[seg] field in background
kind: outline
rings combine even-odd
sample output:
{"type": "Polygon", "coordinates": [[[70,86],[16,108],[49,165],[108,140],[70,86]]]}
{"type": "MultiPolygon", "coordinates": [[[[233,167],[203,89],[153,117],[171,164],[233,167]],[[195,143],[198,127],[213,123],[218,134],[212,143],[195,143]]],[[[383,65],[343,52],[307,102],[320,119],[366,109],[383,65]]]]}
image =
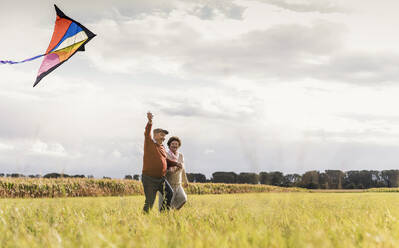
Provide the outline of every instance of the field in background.
{"type": "Polygon", "coordinates": [[[319,193],[261,193],[255,194],[206,195],[191,195],[187,204],[181,211],[160,214],[156,210],[147,215],[142,214],[141,210],[144,200],[143,196],[121,197],[31,199],[0,199],[0,242],[3,247],[399,247],[399,203],[397,194],[387,193],[350,193],[346,194],[334,193],[327,194],[319,193]]]}
{"type": "MultiPolygon", "coordinates": [[[[141,182],[133,180],[103,179],[71,178],[49,179],[41,178],[37,179],[25,178],[0,178],[0,198],[32,198],[55,197],[71,197],[94,196],[119,196],[140,195],[144,194],[141,182]]],[[[286,188],[267,185],[231,184],[196,183],[192,183],[185,189],[188,194],[221,194],[244,193],[279,192],[298,192],[305,191],[305,189],[295,188],[286,188]]]]}

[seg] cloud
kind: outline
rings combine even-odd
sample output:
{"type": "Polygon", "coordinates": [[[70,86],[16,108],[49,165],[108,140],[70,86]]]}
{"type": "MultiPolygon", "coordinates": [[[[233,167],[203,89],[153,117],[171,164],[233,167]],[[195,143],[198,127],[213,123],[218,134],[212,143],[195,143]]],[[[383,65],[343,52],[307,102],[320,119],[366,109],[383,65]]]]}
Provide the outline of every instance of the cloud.
{"type": "Polygon", "coordinates": [[[339,13],[348,11],[344,7],[337,3],[337,1],[325,0],[258,0],[266,3],[277,6],[284,9],[297,12],[317,12],[325,14],[332,13],[339,13]]]}
{"type": "Polygon", "coordinates": [[[13,150],[14,148],[14,146],[6,144],[0,143],[0,150],[6,151],[7,150],[13,150]]]}
{"type": "Polygon", "coordinates": [[[37,140],[32,146],[30,151],[35,155],[45,156],[49,156],[64,157],[68,156],[68,154],[65,149],[61,144],[57,143],[48,144],[39,140],[37,140]]]}
{"type": "Polygon", "coordinates": [[[382,122],[394,124],[399,124],[399,115],[383,115],[369,114],[343,113],[341,114],[337,114],[337,117],[346,118],[352,120],[353,120],[364,123],[365,122],[377,122],[381,123],[382,122]]]}
{"type": "Polygon", "coordinates": [[[307,77],[312,76],[303,74],[314,66],[308,61],[319,61],[321,63],[333,53],[341,48],[342,40],[342,32],[340,26],[332,23],[321,22],[317,22],[310,26],[298,25],[278,25],[265,30],[252,31],[236,39],[228,41],[222,41],[199,44],[196,48],[192,48],[190,55],[186,56],[186,60],[182,66],[186,70],[192,73],[201,74],[209,74],[217,76],[237,76],[247,78],[272,78],[287,79],[300,77],[307,77]]]}
{"type": "Polygon", "coordinates": [[[220,16],[227,18],[236,19],[242,19],[243,12],[246,8],[235,3],[234,1],[226,0],[215,1],[211,0],[192,0],[187,2],[193,3],[195,7],[188,11],[189,14],[196,16],[204,20],[211,20],[216,18],[220,16]]]}
{"type": "MultiPolygon", "coordinates": [[[[345,40],[348,34],[348,30],[344,24],[322,20],[314,20],[309,24],[283,24],[270,26],[262,29],[249,27],[247,32],[228,37],[217,36],[208,39],[204,28],[205,22],[184,14],[167,17],[158,16],[147,16],[137,20],[125,20],[117,21],[109,19],[103,19],[93,27],[100,33],[102,38],[96,41],[91,53],[87,54],[91,61],[99,70],[110,73],[119,73],[135,75],[142,73],[157,73],[184,78],[196,77],[217,80],[227,77],[237,77],[261,81],[269,80],[292,81],[304,80],[311,78],[317,80],[367,85],[396,82],[399,78],[399,74],[397,68],[399,64],[399,55],[393,52],[370,50],[349,49],[345,44],[345,40]]],[[[215,30],[225,28],[216,26],[215,30]]]]}
{"type": "Polygon", "coordinates": [[[304,135],[309,139],[313,139],[318,141],[344,143],[352,143],[373,144],[377,144],[387,146],[393,146],[397,147],[397,141],[399,137],[399,133],[387,130],[375,129],[363,129],[365,130],[350,129],[342,131],[330,131],[322,129],[314,130],[304,131],[304,135]]]}
{"type": "Polygon", "coordinates": [[[225,120],[229,121],[230,120],[248,119],[254,114],[256,107],[254,106],[236,106],[236,108],[225,104],[221,102],[191,101],[185,99],[180,101],[172,103],[167,106],[159,106],[161,111],[166,114],[170,116],[195,117],[210,119],[225,120]]]}
{"type": "Polygon", "coordinates": [[[97,0],[95,4],[90,1],[85,1],[71,0],[69,1],[55,0],[55,2],[42,1],[38,2],[1,2],[0,5],[0,19],[9,20],[19,20],[27,17],[32,21],[41,23],[43,26],[45,23],[45,19],[55,15],[51,12],[53,9],[53,2],[67,14],[74,19],[87,23],[91,23],[100,18],[106,17],[115,19],[123,16],[126,19],[139,19],[149,15],[158,15],[167,17],[175,11],[180,9],[185,11],[192,15],[197,16],[203,19],[212,19],[222,15],[227,18],[240,19],[245,8],[229,0],[221,0],[217,1],[207,0],[189,0],[183,1],[175,0],[165,1],[161,0],[141,1],[117,0],[119,1],[97,0]],[[20,11],[22,7],[31,10],[28,12],[20,11]],[[40,11],[41,15],[37,15],[40,11]]]}
{"type": "Polygon", "coordinates": [[[399,65],[399,54],[388,52],[366,52],[362,51],[357,52],[351,51],[347,51],[331,56],[327,63],[316,66],[307,71],[316,78],[323,80],[334,80],[339,82],[356,84],[361,85],[380,85],[384,83],[396,83],[399,79],[399,72],[397,69],[399,65]]]}
{"type": "Polygon", "coordinates": [[[117,150],[114,150],[112,153],[112,155],[116,158],[121,158],[122,154],[117,150]]]}
{"type": "MultiPolygon", "coordinates": [[[[225,20],[232,17],[228,12],[238,8],[241,16],[245,3],[225,1],[198,1],[193,0],[188,2],[172,1],[166,3],[159,1],[138,2],[133,4],[129,1],[121,1],[117,4],[102,0],[95,5],[82,3],[75,16],[80,19],[80,11],[95,8],[90,13],[98,16],[90,20],[84,20],[98,35],[86,52],[84,59],[89,58],[95,69],[103,72],[133,75],[145,73],[157,73],[179,77],[200,77],[217,79],[234,76],[262,81],[267,80],[295,81],[310,78],[319,80],[368,85],[396,81],[399,75],[396,69],[399,62],[399,55],[389,52],[347,50],[345,46],[345,39],[347,32],[345,25],[328,21],[314,20],[310,25],[298,24],[288,24],[259,27],[248,26],[248,32],[231,37],[215,36],[209,40],[208,23],[202,16],[221,14],[218,18],[225,20]]],[[[326,12],[339,9],[338,5],[334,4],[330,1],[295,1],[273,0],[265,3],[284,6],[305,11],[316,9],[326,12]]],[[[40,30],[41,40],[48,42],[48,30],[40,30]]],[[[213,29],[221,31],[227,27],[215,22],[213,29]]]]}
{"type": "Polygon", "coordinates": [[[93,53],[89,54],[92,62],[102,71],[124,73],[155,72],[183,76],[197,76],[214,77],[237,76],[247,78],[281,78],[310,77],[305,73],[316,67],[313,62],[322,63],[342,47],[342,25],[326,22],[316,22],[310,26],[291,24],[293,25],[277,25],[264,30],[251,31],[235,38],[227,40],[223,39],[208,40],[202,39],[202,33],[183,21],[164,19],[157,17],[151,17],[138,21],[130,21],[119,23],[109,20],[104,20],[96,25],[96,29],[103,33],[103,38],[96,46],[93,53]],[[124,39],[119,39],[115,37],[124,37],[124,39]]]}
{"type": "Polygon", "coordinates": [[[260,113],[260,110],[263,99],[253,95],[250,91],[242,90],[238,90],[232,87],[222,86],[215,87],[210,85],[209,87],[205,87],[190,89],[175,89],[172,94],[166,94],[166,96],[159,97],[155,100],[149,101],[147,104],[166,115],[172,117],[181,117],[193,119],[197,119],[210,120],[208,119],[230,122],[239,121],[243,119],[252,121],[255,116],[255,112],[260,113]]]}
{"type": "Polygon", "coordinates": [[[207,149],[203,152],[205,155],[209,155],[210,154],[215,153],[215,150],[211,149],[207,148],[209,149],[207,149]]]}

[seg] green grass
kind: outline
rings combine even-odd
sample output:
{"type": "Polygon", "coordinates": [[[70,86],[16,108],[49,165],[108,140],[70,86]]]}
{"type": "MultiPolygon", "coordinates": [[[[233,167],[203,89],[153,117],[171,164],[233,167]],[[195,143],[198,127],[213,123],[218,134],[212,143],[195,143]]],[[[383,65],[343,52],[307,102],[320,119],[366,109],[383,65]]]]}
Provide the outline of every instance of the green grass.
{"type": "Polygon", "coordinates": [[[0,247],[399,247],[399,195],[391,193],[349,193],[345,194],[335,193],[260,193],[254,194],[209,195],[190,195],[188,204],[179,212],[173,211],[161,214],[155,211],[145,216],[141,211],[144,200],[143,196],[121,197],[33,199],[0,199],[0,247]]]}

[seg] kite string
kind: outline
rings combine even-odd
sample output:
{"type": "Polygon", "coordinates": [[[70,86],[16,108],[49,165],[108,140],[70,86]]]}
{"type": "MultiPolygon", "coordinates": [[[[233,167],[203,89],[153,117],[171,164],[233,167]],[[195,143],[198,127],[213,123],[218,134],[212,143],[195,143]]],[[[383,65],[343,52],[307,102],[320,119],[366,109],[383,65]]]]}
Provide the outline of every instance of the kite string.
{"type": "Polygon", "coordinates": [[[41,54],[43,55],[39,55],[28,59],[26,59],[22,61],[14,62],[16,61],[3,60],[5,61],[1,60],[0,59],[0,64],[17,64],[26,62],[34,60],[39,58],[47,54],[41,54]]]}

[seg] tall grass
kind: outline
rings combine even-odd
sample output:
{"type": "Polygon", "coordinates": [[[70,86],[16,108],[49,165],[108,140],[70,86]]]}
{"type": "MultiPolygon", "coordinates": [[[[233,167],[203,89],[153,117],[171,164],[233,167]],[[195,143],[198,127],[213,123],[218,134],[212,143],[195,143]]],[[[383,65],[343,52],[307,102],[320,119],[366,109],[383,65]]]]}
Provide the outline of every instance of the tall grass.
{"type": "Polygon", "coordinates": [[[283,194],[269,193],[264,194],[196,195],[191,195],[187,204],[179,211],[172,211],[168,213],[159,213],[155,210],[146,215],[141,212],[144,200],[143,196],[123,197],[34,199],[0,199],[0,247],[282,247],[399,247],[399,202],[396,194],[382,193],[350,193],[346,194],[332,193],[328,194],[288,193],[283,194]]]}
{"type": "MultiPolygon", "coordinates": [[[[64,178],[56,179],[7,178],[2,178],[0,181],[0,198],[27,198],[58,197],[71,197],[94,196],[116,196],[139,195],[143,194],[143,190],[141,182],[133,180],[101,179],[64,178]]],[[[189,185],[186,190],[188,194],[218,194],[235,193],[266,192],[294,192],[303,191],[303,189],[295,188],[284,188],[266,185],[210,184],[194,184],[189,185]]]]}

